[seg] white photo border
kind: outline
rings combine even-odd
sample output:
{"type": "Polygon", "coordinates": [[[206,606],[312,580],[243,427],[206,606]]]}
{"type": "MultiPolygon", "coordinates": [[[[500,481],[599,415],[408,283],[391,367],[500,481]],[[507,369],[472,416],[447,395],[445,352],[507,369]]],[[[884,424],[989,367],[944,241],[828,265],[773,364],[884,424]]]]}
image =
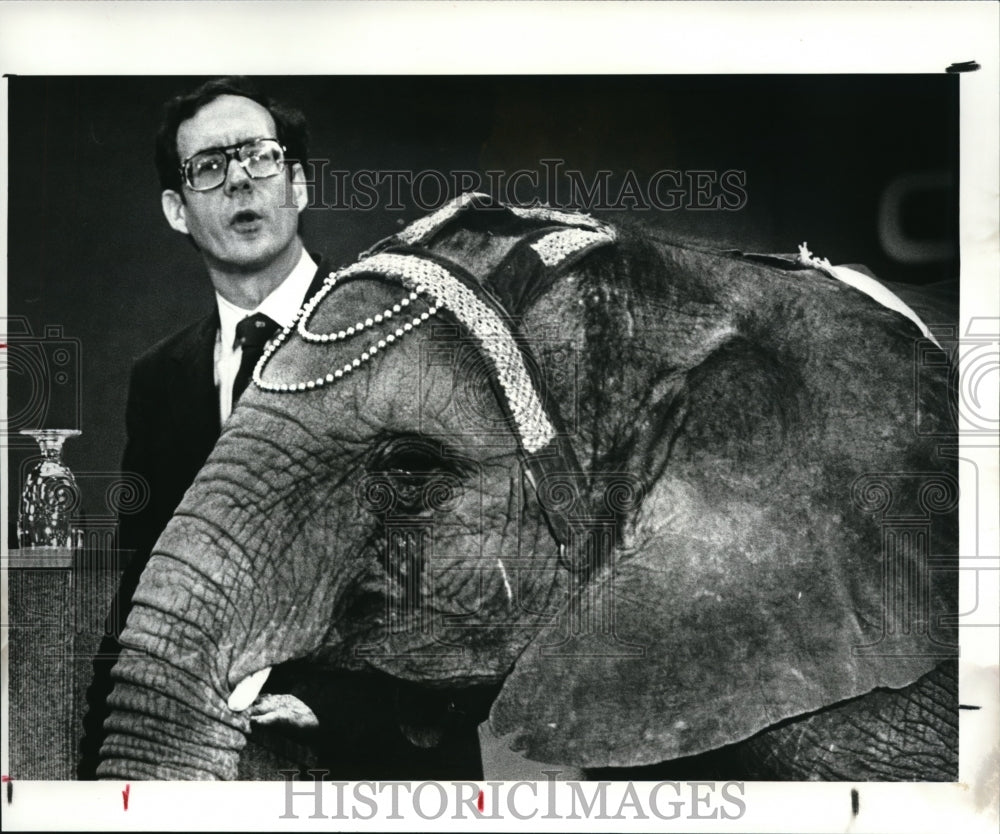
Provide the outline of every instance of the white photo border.
{"type": "MultiPolygon", "coordinates": [[[[648,3],[166,2],[24,3],[0,2],[0,70],[6,75],[283,74],[795,73],[938,73],[955,64],[975,60],[981,67],[961,76],[961,331],[1000,323],[997,193],[1000,180],[1000,47],[997,40],[1000,7],[988,2],[648,3]]],[[[997,695],[998,628],[962,629],[962,702],[984,705],[977,713],[962,712],[961,782],[953,784],[746,784],[746,813],[737,820],[613,821],[531,818],[529,825],[540,830],[855,831],[995,831],[997,826],[997,695]],[[851,786],[860,791],[862,814],[852,818],[848,798],[851,786]],[[987,681],[986,692],[966,689],[975,674],[987,681]]],[[[344,820],[310,819],[308,802],[295,820],[283,819],[284,784],[132,784],[130,809],[123,811],[121,783],[18,782],[15,801],[8,806],[0,790],[5,830],[103,829],[316,830],[347,828],[377,830],[446,829],[513,830],[525,824],[515,819],[400,819],[344,820]]],[[[972,472],[961,470],[963,495],[979,493],[979,513],[963,513],[963,544],[978,540],[977,566],[987,569],[974,586],[962,578],[962,609],[998,610],[997,443],[963,442],[963,456],[978,461],[979,481],[967,482],[972,472]]],[[[0,145],[4,228],[7,220],[7,129],[0,145]]],[[[4,472],[0,505],[6,514],[8,479],[4,472]]],[[[7,309],[6,271],[0,290],[0,307],[7,309]]],[[[6,235],[0,238],[0,262],[6,270],[6,235]]],[[[822,120],[803,103],[803,118],[822,120]]],[[[4,705],[4,768],[6,764],[6,698],[4,705]]],[[[0,88],[6,115],[8,86],[0,88]]]]}

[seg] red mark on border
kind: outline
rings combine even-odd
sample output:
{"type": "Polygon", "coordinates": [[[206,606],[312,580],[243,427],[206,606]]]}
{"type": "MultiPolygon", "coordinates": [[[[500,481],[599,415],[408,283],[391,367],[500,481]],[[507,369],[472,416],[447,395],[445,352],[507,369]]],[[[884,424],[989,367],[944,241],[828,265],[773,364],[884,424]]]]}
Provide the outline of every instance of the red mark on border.
{"type": "Polygon", "coordinates": [[[479,812],[484,812],[484,791],[480,790],[478,795],[477,802],[477,807],[479,812]]]}
{"type": "Polygon", "coordinates": [[[0,779],[6,786],[6,801],[8,805],[12,804],[13,790],[13,779],[8,775],[4,774],[0,779]]]}
{"type": "Polygon", "coordinates": [[[128,810],[128,806],[130,790],[130,784],[126,784],[126,786],[122,793],[124,810],[127,811],[128,810]]]}

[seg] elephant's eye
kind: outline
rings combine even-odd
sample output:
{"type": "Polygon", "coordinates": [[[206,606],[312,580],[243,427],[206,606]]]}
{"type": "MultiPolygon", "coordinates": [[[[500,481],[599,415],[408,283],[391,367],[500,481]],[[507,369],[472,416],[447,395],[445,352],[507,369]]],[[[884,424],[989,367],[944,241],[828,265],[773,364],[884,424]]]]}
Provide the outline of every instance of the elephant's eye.
{"type": "Polygon", "coordinates": [[[454,506],[463,491],[462,483],[472,467],[470,462],[451,452],[439,443],[421,437],[395,437],[381,444],[370,456],[366,467],[367,473],[362,482],[359,498],[368,509],[380,515],[414,515],[449,509],[454,506]]]}
{"type": "Polygon", "coordinates": [[[423,472],[444,468],[442,459],[426,450],[414,448],[405,448],[387,458],[383,463],[383,468],[388,471],[393,471],[402,473],[423,472]]]}

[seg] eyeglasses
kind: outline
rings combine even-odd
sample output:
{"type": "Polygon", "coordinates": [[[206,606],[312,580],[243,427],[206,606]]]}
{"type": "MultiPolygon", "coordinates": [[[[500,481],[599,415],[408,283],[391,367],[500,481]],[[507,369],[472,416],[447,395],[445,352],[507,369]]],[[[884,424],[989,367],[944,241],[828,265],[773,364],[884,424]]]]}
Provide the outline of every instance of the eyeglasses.
{"type": "Polygon", "coordinates": [[[277,140],[270,138],[258,138],[226,147],[212,148],[198,152],[182,162],[180,171],[188,187],[194,191],[207,191],[222,185],[226,180],[230,161],[235,159],[251,179],[259,179],[272,177],[284,170],[284,148],[277,140]]]}

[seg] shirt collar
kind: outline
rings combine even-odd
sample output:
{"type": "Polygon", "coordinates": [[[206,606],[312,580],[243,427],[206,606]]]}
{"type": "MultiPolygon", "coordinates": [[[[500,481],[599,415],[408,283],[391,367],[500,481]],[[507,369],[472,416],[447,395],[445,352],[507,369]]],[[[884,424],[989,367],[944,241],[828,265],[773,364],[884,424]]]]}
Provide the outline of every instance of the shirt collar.
{"type": "Polygon", "coordinates": [[[228,301],[216,291],[216,298],[220,321],[220,341],[222,346],[232,349],[235,343],[236,326],[244,317],[258,312],[266,314],[281,327],[286,327],[292,324],[318,268],[304,248],[299,261],[283,282],[270,293],[256,308],[249,310],[241,308],[228,301]]]}

